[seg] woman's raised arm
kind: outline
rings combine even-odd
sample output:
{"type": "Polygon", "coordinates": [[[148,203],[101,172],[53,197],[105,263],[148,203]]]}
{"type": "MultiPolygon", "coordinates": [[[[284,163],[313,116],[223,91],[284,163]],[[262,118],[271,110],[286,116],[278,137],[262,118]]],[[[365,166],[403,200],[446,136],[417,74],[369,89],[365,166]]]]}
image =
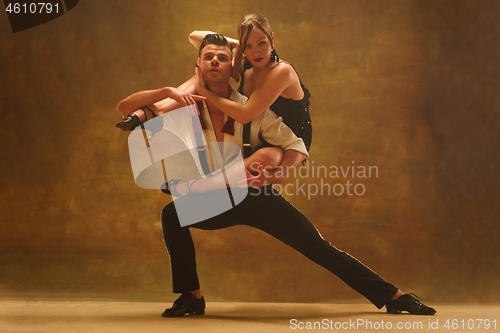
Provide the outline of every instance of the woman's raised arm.
{"type": "MultiPolygon", "coordinates": [[[[200,46],[205,36],[209,34],[216,34],[216,32],[208,31],[196,31],[196,30],[191,33],[190,32],[189,39],[190,43],[198,49],[199,49],[200,46]]],[[[224,36],[233,47],[234,48],[238,48],[239,46],[239,40],[224,36]]]]}

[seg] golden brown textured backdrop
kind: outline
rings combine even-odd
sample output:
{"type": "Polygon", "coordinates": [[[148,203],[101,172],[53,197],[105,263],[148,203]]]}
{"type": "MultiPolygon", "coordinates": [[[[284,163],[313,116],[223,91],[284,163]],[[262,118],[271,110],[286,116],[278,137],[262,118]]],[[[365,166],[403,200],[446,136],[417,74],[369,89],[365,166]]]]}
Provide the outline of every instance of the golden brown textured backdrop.
{"type": "MultiPolygon", "coordinates": [[[[234,37],[240,16],[257,11],[267,16],[275,32],[276,48],[281,58],[293,64],[312,95],[311,110],[314,132],[309,166],[377,166],[379,177],[312,177],[290,181],[292,189],[312,189],[321,184],[364,184],[364,195],[308,195],[301,192],[286,197],[312,221],[327,240],[355,256],[399,287],[435,301],[499,301],[499,168],[500,88],[500,3],[496,1],[393,0],[381,1],[111,1],[85,0],[62,17],[41,26],[12,34],[6,15],[0,15],[1,102],[0,107],[1,139],[0,291],[115,292],[119,294],[168,295],[171,289],[169,261],[161,236],[159,212],[171,199],[157,191],[139,189],[134,183],[128,158],[127,135],[113,127],[121,118],[114,109],[118,101],[136,91],[180,84],[193,73],[197,53],[186,38],[192,30],[212,30],[234,37]]],[[[215,299],[265,301],[342,301],[359,297],[335,277],[265,234],[243,226],[219,231],[194,231],[202,290],[215,299]]]]}

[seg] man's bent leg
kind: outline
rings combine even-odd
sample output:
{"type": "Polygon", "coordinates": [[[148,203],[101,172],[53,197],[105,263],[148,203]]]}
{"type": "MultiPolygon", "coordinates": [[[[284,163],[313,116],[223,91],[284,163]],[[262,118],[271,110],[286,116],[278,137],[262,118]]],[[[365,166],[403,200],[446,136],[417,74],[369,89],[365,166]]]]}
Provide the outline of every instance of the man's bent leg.
{"type": "MultiPolygon", "coordinates": [[[[175,205],[171,201],[162,211],[161,215],[163,236],[170,258],[172,277],[173,293],[181,293],[190,292],[200,288],[199,282],[196,270],[195,248],[190,231],[190,227],[206,230],[214,230],[228,227],[238,223],[239,216],[234,215],[234,208],[208,219],[188,226],[181,227],[175,205]]],[[[192,193],[176,200],[185,200],[180,206],[188,207],[192,206],[192,209],[201,209],[199,203],[204,202],[205,207],[207,203],[217,204],[217,201],[221,196],[217,193],[225,190],[217,190],[204,193],[192,193]]]]}
{"type": "Polygon", "coordinates": [[[180,293],[189,292],[200,288],[199,282],[196,270],[195,250],[189,227],[181,227],[173,201],[163,208],[161,215],[163,236],[170,258],[172,277],[173,293],[180,293]]]}

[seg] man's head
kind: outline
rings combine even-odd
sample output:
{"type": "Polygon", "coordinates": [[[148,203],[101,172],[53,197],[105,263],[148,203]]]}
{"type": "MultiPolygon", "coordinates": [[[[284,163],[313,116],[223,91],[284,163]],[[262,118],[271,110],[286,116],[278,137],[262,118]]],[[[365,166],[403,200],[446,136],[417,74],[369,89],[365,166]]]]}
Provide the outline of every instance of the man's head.
{"type": "Polygon", "coordinates": [[[204,47],[210,44],[210,45],[214,45],[227,46],[232,53],[232,46],[223,35],[219,34],[207,34],[202,41],[202,42],[199,48],[199,58],[201,55],[202,51],[204,47]]]}
{"type": "Polygon", "coordinates": [[[229,79],[231,75],[232,67],[232,46],[225,37],[219,34],[207,34],[200,45],[199,52],[198,65],[201,69],[204,79],[208,84],[217,82],[220,83],[229,83],[229,79]]]}

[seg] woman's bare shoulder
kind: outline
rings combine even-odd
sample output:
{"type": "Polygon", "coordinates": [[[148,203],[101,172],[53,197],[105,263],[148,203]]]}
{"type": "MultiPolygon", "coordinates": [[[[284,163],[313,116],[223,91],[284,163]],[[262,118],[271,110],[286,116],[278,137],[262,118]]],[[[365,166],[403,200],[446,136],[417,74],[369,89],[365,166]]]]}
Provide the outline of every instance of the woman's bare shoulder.
{"type": "Polygon", "coordinates": [[[270,77],[273,79],[288,80],[293,82],[297,81],[298,83],[298,76],[294,68],[289,63],[284,61],[281,61],[275,65],[270,72],[270,77]]]}
{"type": "Polygon", "coordinates": [[[273,66],[273,70],[276,70],[282,72],[290,73],[295,71],[292,65],[291,65],[287,62],[283,60],[281,60],[273,66]]]}
{"type": "Polygon", "coordinates": [[[285,86],[280,96],[286,98],[295,100],[299,100],[303,98],[304,94],[302,89],[300,80],[297,73],[292,65],[284,61],[280,61],[273,70],[276,70],[275,74],[271,80],[275,82],[282,82],[285,86]]]}

